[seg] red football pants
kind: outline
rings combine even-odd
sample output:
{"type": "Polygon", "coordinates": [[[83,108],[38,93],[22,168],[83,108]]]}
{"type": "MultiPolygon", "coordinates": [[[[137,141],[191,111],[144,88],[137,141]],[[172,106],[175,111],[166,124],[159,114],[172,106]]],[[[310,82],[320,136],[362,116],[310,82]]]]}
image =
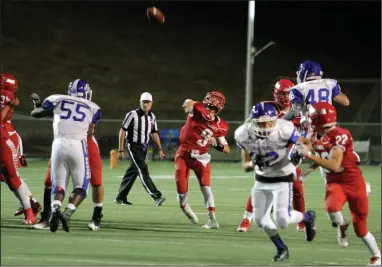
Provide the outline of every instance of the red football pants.
{"type": "Polygon", "coordinates": [[[326,190],[325,204],[327,213],[332,213],[341,211],[345,203],[348,202],[349,208],[351,212],[353,226],[356,234],[359,238],[365,236],[368,232],[367,224],[368,208],[368,199],[366,190],[366,186],[364,182],[354,185],[348,185],[333,183],[328,183],[326,190]]]}
{"type": "Polygon", "coordinates": [[[175,174],[176,186],[178,194],[184,194],[188,192],[188,183],[190,172],[190,170],[193,170],[198,180],[200,186],[210,186],[210,162],[205,167],[202,163],[195,159],[191,158],[190,154],[187,150],[183,148],[179,148],[176,154],[175,163],[175,174]]]}

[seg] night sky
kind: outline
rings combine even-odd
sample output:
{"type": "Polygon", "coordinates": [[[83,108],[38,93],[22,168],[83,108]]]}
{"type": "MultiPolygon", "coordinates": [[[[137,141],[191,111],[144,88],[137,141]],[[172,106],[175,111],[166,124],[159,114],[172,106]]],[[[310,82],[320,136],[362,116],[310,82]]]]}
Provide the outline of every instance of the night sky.
{"type": "MultiPolygon", "coordinates": [[[[40,90],[42,83],[45,88],[60,88],[76,75],[89,79],[95,88],[116,88],[117,95],[128,100],[145,90],[149,90],[156,94],[166,112],[178,108],[180,102],[192,91],[193,97],[202,98],[208,90],[220,88],[231,102],[226,111],[232,119],[243,107],[244,99],[246,56],[248,1],[227,2],[185,1],[160,2],[104,1],[83,1],[79,2],[59,1],[28,1],[23,2],[9,2],[4,5],[3,34],[8,42],[4,46],[3,68],[11,72],[15,70],[27,93],[40,90]],[[147,19],[145,9],[150,6],[156,6],[166,14],[166,23],[160,25],[147,19]]],[[[332,1],[256,2],[255,33],[254,45],[259,48],[274,40],[276,44],[255,58],[254,73],[254,101],[270,99],[273,86],[279,76],[295,77],[298,66],[303,60],[314,60],[320,63],[324,71],[324,77],[338,79],[351,100],[354,113],[362,100],[359,95],[368,95],[376,83],[355,84],[347,82],[342,83],[341,79],[381,78],[381,3],[377,1],[332,1]]],[[[126,102],[108,107],[114,101],[111,95],[98,90],[96,100],[111,110],[125,110],[126,102]]]]}
{"type": "MultiPolygon", "coordinates": [[[[255,46],[260,47],[272,40],[276,42],[276,46],[269,49],[266,53],[277,53],[281,56],[280,61],[284,58],[294,58],[296,65],[291,67],[296,69],[300,61],[307,59],[315,60],[321,63],[325,71],[331,75],[349,78],[379,78],[381,74],[381,1],[299,1],[262,2],[256,1],[255,34],[255,46]]],[[[168,23],[181,20],[200,29],[202,25],[211,24],[221,24],[216,30],[227,31],[227,42],[239,39],[246,42],[247,16],[247,2],[212,2],[207,4],[203,2],[162,4],[155,4],[162,7],[168,16],[168,23]],[[233,32],[230,28],[235,28],[233,32]]]]}

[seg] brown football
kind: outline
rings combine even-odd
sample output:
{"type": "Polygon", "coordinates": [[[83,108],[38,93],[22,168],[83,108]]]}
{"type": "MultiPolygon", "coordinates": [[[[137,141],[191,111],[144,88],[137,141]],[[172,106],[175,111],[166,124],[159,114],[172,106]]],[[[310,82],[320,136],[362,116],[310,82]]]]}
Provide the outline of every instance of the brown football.
{"type": "Polygon", "coordinates": [[[159,9],[153,6],[154,7],[151,7],[147,8],[147,16],[149,20],[154,20],[162,24],[165,22],[165,16],[163,12],[159,9]]]}

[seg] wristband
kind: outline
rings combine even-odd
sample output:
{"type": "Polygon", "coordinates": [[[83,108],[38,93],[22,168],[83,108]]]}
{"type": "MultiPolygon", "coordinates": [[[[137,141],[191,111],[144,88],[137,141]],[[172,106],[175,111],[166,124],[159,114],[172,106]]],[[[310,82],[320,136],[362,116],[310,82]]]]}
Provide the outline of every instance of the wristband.
{"type": "Polygon", "coordinates": [[[213,147],[218,151],[223,151],[224,150],[224,146],[225,145],[219,144],[216,146],[213,147]]]}
{"type": "Polygon", "coordinates": [[[120,150],[117,152],[124,152],[124,150],[120,150]]]}
{"type": "Polygon", "coordinates": [[[161,151],[162,149],[163,148],[159,148],[158,151],[161,151]]]}

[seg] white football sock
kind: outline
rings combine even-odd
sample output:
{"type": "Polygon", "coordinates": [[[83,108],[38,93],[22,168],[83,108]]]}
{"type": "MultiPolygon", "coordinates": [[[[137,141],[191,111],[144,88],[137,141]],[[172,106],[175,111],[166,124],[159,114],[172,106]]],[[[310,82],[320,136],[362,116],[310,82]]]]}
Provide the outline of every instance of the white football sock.
{"type": "Polygon", "coordinates": [[[288,224],[291,223],[298,223],[304,220],[304,214],[298,211],[292,210],[290,212],[289,221],[288,219],[288,224]]]}
{"type": "Polygon", "coordinates": [[[186,193],[184,194],[179,194],[177,195],[177,199],[181,207],[184,207],[187,203],[187,195],[186,193]]]}
{"type": "Polygon", "coordinates": [[[19,197],[20,201],[22,205],[25,210],[29,208],[31,208],[30,200],[28,192],[29,190],[27,185],[22,180],[22,182],[19,188],[16,190],[19,197]]]}
{"type": "Polygon", "coordinates": [[[376,241],[373,235],[369,232],[365,235],[365,236],[361,238],[362,240],[369,249],[373,257],[377,257],[381,258],[381,254],[376,241]]]}
{"type": "Polygon", "coordinates": [[[248,219],[246,220],[252,221],[254,214],[251,212],[245,211],[243,217],[243,219],[248,219]]]}
{"type": "Polygon", "coordinates": [[[201,189],[201,191],[203,194],[205,202],[206,207],[209,208],[213,208],[215,207],[214,198],[213,194],[210,187],[208,186],[203,186],[199,188],[201,189]]]}
{"type": "Polygon", "coordinates": [[[346,224],[346,221],[343,216],[341,212],[337,211],[339,212],[333,212],[328,214],[329,217],[332,222],[336,224],[341,226],[346,224]]]}

